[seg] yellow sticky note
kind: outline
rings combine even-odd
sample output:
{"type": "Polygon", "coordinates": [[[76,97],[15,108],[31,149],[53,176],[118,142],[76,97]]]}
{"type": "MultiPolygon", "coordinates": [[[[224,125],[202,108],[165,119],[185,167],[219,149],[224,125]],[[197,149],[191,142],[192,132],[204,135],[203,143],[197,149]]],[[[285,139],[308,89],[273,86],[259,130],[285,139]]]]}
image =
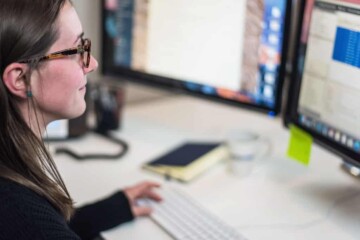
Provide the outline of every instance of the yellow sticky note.
{"type": "Polygon", "coordinates": [[[309,165],[310,161],[311,150],[312,146],[313,140],[312,136],[308,134],[301,129],[297,127],[294,125],[290,125],[290,136],[288,150],[287,155],[291,158],[307,166],[309,165]]]}

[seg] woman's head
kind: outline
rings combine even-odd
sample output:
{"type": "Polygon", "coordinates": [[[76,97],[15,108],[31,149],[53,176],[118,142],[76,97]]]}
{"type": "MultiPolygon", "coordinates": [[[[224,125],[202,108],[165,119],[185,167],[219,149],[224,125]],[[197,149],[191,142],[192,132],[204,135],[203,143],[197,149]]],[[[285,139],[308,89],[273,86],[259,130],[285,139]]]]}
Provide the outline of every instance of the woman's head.
{"type": "Polygon", "coordinates": [[[85,109],[85,103],[84,99],[86,80],[86,74],[97,68],[97,61],[91,57],[88,67],[84,66],[82,56],[87,53],[82,50],[89,50],[89,42],[82,40],[83,32],[81,24],[77,15],[69,0],[0,0],[0,133],[0,176],[7,178],[27,186],[45,197],[68,218],[71,211],[72,202],[51,158],[39,136],[49,122],[62,118],[72,118],[81,115],[85,109]],[[71,55],[57,54],[51,54],[59,51],[63,52],[64,49],[73,49],[64,53],[71,55]]]}
{"type": "Polygon", "coordinates": [[[54,120],[64,118],[73,118],[82,114],[86,107],[84,99],[86,80],[86,74],[97,68],[97,61],[91,57],[89,66],[85,67],[82,60],[84,54],[74,54],[63,57],[38,62],[39,57],[83,45],[83,30],[78,16],[69,1],[59,0],[50,0],[46,1],[38,0],[14,0],[9,3],[15,7],[22,5],[8,25],[1,34],[1,57],[1,70],[2,80],[9,95],[14,98],[22,113],[27,118],[34,120],[34,109],[44,122],[41,126],[54,120]],[[29,109],[29,100],[34,100],[34,105],[29,109]],[[46,11],[40,12],[39,6],[46,11]],[[34,99],[29,99],[30,95],[34,99]]]}

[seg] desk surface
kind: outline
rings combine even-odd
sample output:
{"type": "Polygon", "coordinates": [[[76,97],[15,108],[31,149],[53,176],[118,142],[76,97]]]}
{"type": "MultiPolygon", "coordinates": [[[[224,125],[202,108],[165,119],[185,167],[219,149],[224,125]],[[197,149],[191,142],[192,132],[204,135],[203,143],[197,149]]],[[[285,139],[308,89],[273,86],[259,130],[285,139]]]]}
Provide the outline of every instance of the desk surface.
{"type": "MultiPolygon", "coordinates": [[[[114,134],[118,137],[126,140],[130,145],[130,152],[120,160],[96,160],[85,162],[78,162],[66,156],[55,156],[55,160],[73,198],[79,205],[99,199],[121,188],[143,180],[153,180],[166,184],[172,184],[186,192],[223,220],[235,228],[250,240],[273,239],[308,239],[358,239],[360,226],[360,182],[340,170],[340,159],[319,147],[314,145],[312,152],[312,161],[309,167],[305,167],[285,157],[289,132],[282,126],[281,119],[269,117],[263,114],[237,108],[186,96],[179,96],[126,107],[124,111],[122,129],[114,134]],[[148,161],[187,140],[224,140],[229,132],[236,129],[248,129],[270,139],[273,146],[271,154],[247,177],[237,177],[227,172],[225,163],[219,164],[191,183],[185,184],[174,182],[166,183],[162,177],[141,169],[140,166],[143,162],[148,161]]],[[[141,218],[104,233],[105,239],[150,239],[172,239],[148,218],[141,218]]],[[[116,147],[100,137],[90,134],[80,140],[75,140],[64,143],[79,152],[103,151],[108,152],[116,151],[116,147]]]]}

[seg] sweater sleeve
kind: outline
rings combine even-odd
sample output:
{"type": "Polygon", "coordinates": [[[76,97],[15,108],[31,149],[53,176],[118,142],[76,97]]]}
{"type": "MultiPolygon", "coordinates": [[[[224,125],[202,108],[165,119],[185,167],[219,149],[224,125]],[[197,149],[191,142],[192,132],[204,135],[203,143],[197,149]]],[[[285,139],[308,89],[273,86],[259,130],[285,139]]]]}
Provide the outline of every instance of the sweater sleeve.
{"type": "Polygon", "coordinates": [[[116,226],[122,223],[130,221],[134,218],[131,209],[130,204],[127,198],[123,192],[120,191],[107,198],[92,204],[87,205],[77,209],[69,224],[70,228],[76,233],[84,240],[93,239],[98,236],[99,236],[100,232],[107,230],[116,226]]]}

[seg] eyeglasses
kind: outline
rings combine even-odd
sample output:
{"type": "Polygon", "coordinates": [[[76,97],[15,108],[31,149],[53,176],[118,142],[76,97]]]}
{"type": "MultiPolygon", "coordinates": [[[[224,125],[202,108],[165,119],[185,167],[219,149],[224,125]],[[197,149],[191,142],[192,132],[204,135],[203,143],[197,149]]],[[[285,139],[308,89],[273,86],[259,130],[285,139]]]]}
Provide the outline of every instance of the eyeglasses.
{"type": "Polygon", "coordinates": [[[63,58],[71,55],[80,54],[82,59],[83,65],[84,67],[88,68],[90,63],[91,49],[91,43],[90,39],[82,39],[81,41],[81,45],[75,48],[71,48],[60,51],[55,52],[44,56],[32,58],[33,59],[23,60],[19,62],[22,63],[30,63],[40,61],[55,59],[63,58]]]}

